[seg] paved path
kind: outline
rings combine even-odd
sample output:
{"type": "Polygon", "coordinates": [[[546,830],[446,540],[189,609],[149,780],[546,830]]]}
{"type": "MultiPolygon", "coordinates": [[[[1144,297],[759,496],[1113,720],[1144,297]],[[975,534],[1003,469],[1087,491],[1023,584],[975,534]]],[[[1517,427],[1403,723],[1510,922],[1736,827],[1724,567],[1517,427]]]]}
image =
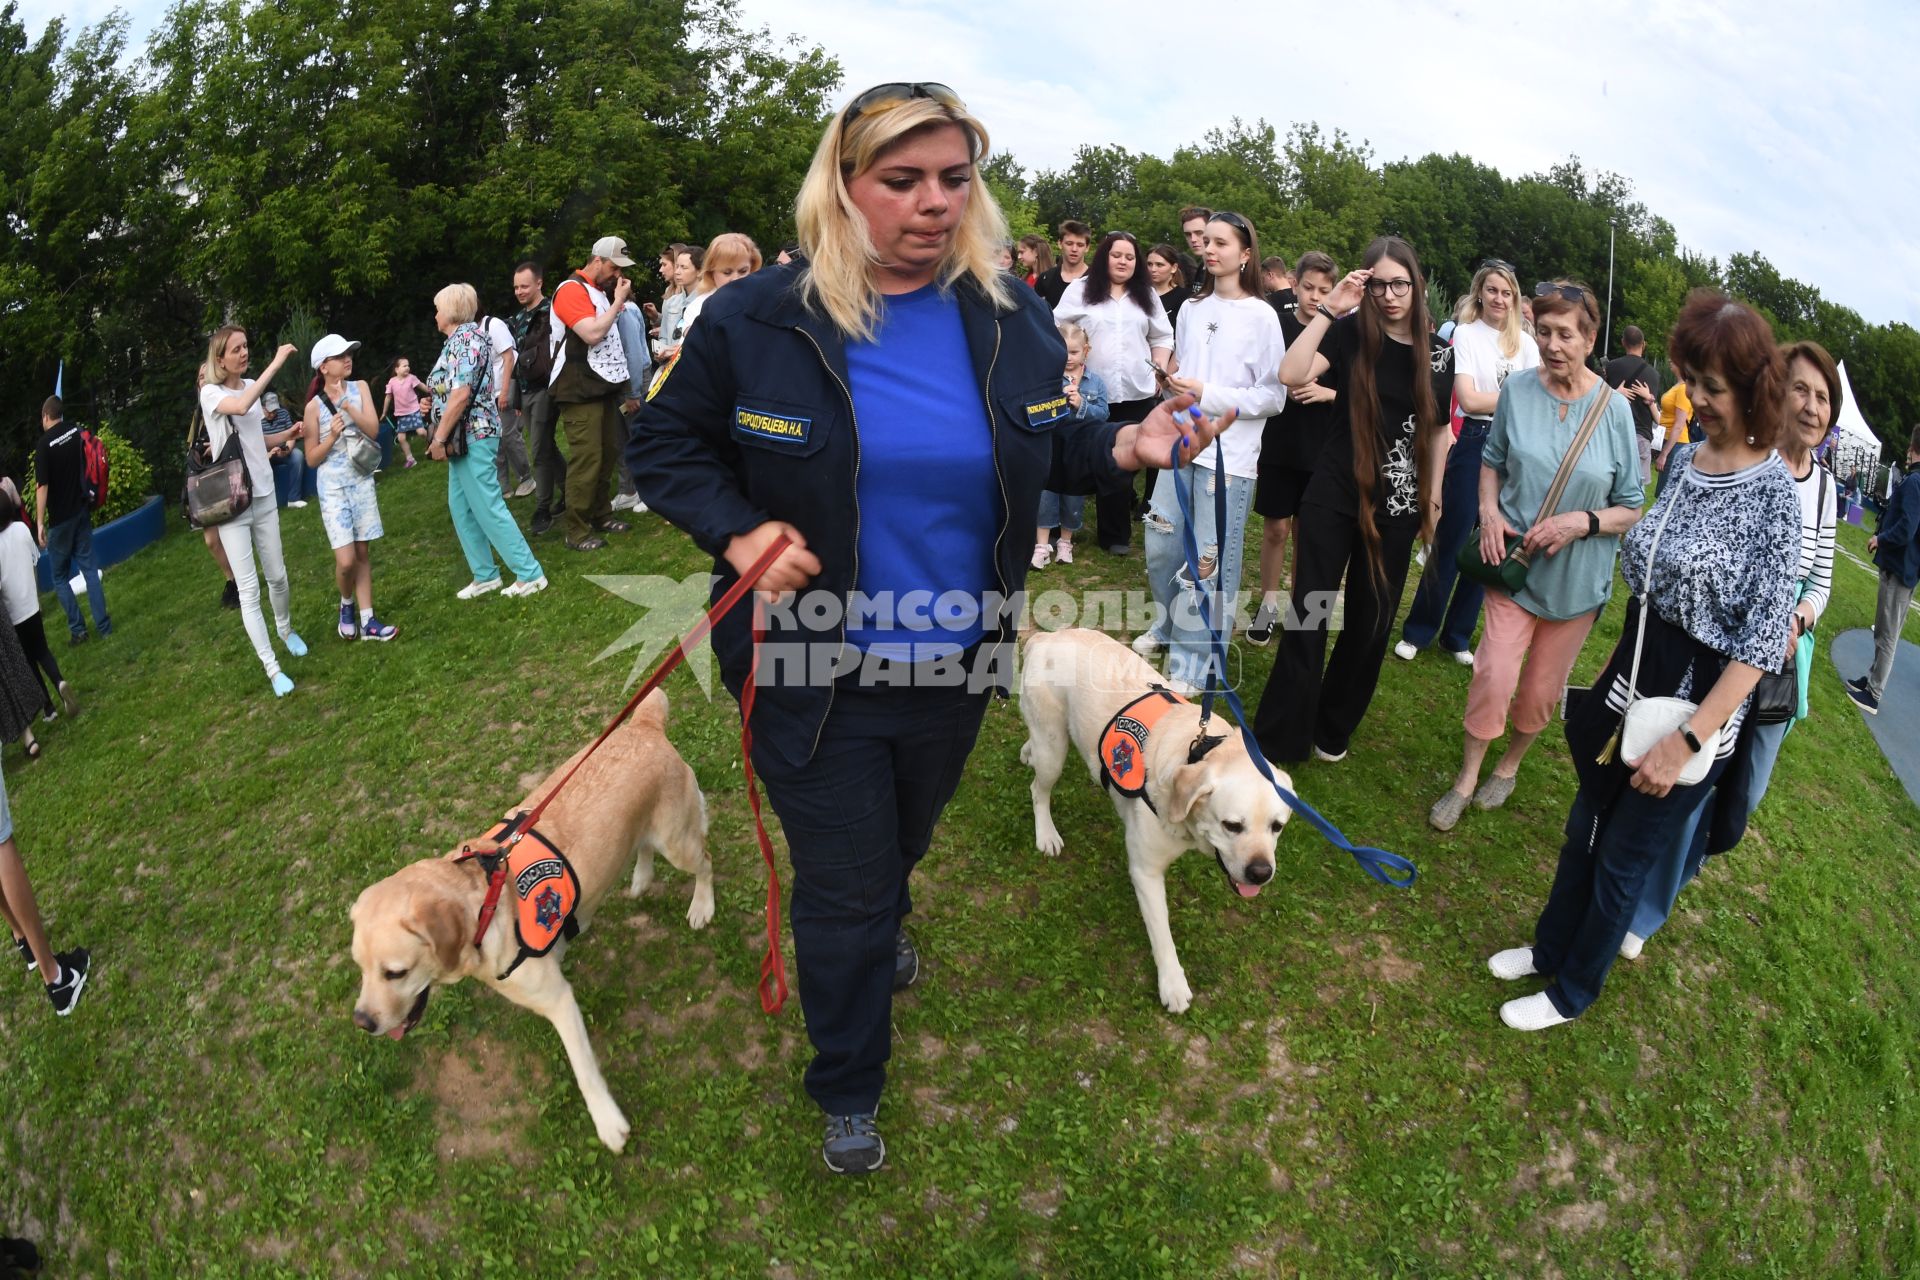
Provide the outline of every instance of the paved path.
{"type": "MultiPolygon", "coordinates": [[[[1857,708],[1911,799],[1920,806],[1920,646],[1902,639],[1878,715],[1867,715],[1857,708]]],[[[1824,670],[1816,678],[1852,679],[1867,672],[1873,656],[1873,633],[1867,629],[1855,629],[1836,636],[1830,647],[1831,666],[1837,669],[1838,677],[1824,670]]]]}

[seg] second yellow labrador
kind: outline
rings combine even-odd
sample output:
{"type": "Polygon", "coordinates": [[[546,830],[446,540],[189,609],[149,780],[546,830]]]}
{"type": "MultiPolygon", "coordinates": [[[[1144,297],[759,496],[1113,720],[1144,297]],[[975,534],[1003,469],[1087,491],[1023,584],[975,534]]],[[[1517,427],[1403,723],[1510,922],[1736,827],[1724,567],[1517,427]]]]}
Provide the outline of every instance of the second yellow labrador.
{"type": "MultiPolygon", "coordinates": [[[[411,864],[364,890],[352,909],[354,958],[362,973],[353,1021],[365,1031],[399,1040],[422,1018],[432,986],[477,977],[514,1003],[547,1017],[559,1034],[600,1138],[614,1152],[622,1150],[630,1130],[598,1067],[575,996],[560,967],[567,941],[512,968],[519,951],[512,886],[507,886],[479,948],[473,942],[489,879],[477,860],[455,861],[456,852],[411,864]]],[[[652,882],[656,852],[696,879],[687,921],[696,931],[708,924],[714,913],[712,866],[706,847],[707,809],[693,773],[666,737],[667,695],[656,689],[572,778],[537,823],[537,829],[573,863],[579,886],[576,921],[584,931],[604,894],[632,868],[628,896],[640,895],[652,882]]],[[[588,749],[583,748],[537,787],[514,813],[533,808],[588,749]]]]}
{"type": "MultiPolygon", "coordinates": [[[[1159,997],[1169,1012],[1185,1012],[1193,995],[1172,941],[1165,892],[1165,871],[1185,850],[1198,848],[1214,854],[1235,894],[1249,899],[1274,877],[1274,846],[1292,811],[1254,765],[1237,728],[1221,709],[1208,726],[1210,736],[1222,735],[1196,755],[1193,750],[1201,719],[1199,706],[1155,692],[1165,678],[1127,646],[1096,630],[1072,629],[1034,634],[1023,649],[1019,706],[1029,734],[1020,758],[1035,770],[1031,786],[1037,848],[1056,856],[1064,846],[1051,813],[1051,794],[1071,747],[1078,749],[1098,786],[1105,780],[1125,829],[1129,871],[1157,967],[1159,997]]],[[[1274,777],[1291,790],[1290,775],[1273,766],[1274,777]]]]}

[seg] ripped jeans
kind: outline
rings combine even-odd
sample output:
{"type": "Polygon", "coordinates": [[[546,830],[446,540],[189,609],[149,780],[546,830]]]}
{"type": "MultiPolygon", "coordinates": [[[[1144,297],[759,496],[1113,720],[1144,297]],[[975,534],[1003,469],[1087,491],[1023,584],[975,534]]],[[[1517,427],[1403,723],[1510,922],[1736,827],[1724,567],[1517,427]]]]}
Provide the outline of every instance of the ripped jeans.
{"type": "MultiPolygon", "coordinates": [[[[1220,623],[1222,608],[1214,599],[1213,575],[1218,571],[1225,594],[1224,623],[1230,628],[1238,612],[1246,527],[1255,482],[1252,477],[1227,476],[1225,535],[1215,533],[1214,470],[1197,465],[1164,476],[1155,489],[1145,524],[1145,551],[1150,590],[1159,609],[1152,633],[1169,646],[1168,676],[1203,688],[1211,659],[1210,636],[1199,610],[1198,595],[1186,564],[1181,515],[1174,484],[1187,486],[1208,607],[1220,623]]],[[[1224,683],[1228,673],[1216,670],[1216,677],[1224,683]]]]}

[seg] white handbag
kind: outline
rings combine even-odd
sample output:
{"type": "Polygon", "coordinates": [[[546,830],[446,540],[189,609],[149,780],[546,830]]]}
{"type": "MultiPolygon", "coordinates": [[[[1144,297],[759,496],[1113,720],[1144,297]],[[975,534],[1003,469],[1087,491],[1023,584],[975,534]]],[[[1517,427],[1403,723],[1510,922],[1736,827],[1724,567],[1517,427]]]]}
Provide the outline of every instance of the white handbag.
{"type": "MultiPolygon", "coordinates": [[[[1677,697],[1638,697],[1637,676],[1650,604],[1651,579],[1658,545],[1666,523],[1684,496],[1684,490],[1675,493],[1657,528],[1649,551],[1646,577],[1639,598],[1639,616],[1634,656],[1630,671],[1627,702],[1619,740],[1620,759],[1624,762],[1636,762],[1644,758],[1658,743],[1687,723],[1698,709],[1696,703],[1677,697]]],[[[1721,731],[1717,729],[1703,738],[1700,750],[1694,753],[1679,772],[1675,785],[1692,786],[1704,779],[1718,755],[1721,731]]]]}

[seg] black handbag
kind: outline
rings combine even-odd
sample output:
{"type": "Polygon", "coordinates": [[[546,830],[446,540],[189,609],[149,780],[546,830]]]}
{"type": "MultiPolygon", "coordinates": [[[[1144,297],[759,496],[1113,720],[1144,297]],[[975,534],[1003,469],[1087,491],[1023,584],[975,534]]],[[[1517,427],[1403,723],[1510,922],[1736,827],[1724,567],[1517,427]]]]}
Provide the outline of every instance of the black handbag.
{"type": "MultiPolygon", "coordinates": [[[[1503,557],[1498,564],[1489,564],[1481,553],[1481,526],[1477,523],[1456,556],[1456,567],[1460,573],[1475,582],[1513,595],[1524,589],[1530,565],[1530,554],[1522,544],[1524,535],[1510,535],[1505,544],[1503,557]]],[[[1555,514],[1573,472],[1597,428],[1611,397],[1611,389],[1597,394],[1558,468],[1534,523],[1555,514]]]]}
{"type": "Polygon", "coordinates": [[[228,438],[218,457],[212,457],[210,436],[203,413],[196,411],[190,429],[186,458],[186,477],[182,504],[190,524],[197,528],[217,527],[244,513],[251,505],[253,497],[250,472],[242,450],[238,431],[229,423],[228,438]]]}
{"type": "MultiPolygon", "coordinates": [[[[1767,726],[1786,723],[1795,719],[1799,713],[1801,684],[1798,667],[1799,643],[1798,636],[1781,673],[1763,673],[1752,694],[1749,716],[1757,725],[1767,726]]],[[[1820,496],[1816,510],[1816,522],[1826,506],[1831,488],[1831,476],[1823,473],[1820,496]]],[[[1795,602],[1806,593],[1804,580],[1795,602]]],[[[1805,634],[1813,634],[1811,627],[1805,634]]]]}

